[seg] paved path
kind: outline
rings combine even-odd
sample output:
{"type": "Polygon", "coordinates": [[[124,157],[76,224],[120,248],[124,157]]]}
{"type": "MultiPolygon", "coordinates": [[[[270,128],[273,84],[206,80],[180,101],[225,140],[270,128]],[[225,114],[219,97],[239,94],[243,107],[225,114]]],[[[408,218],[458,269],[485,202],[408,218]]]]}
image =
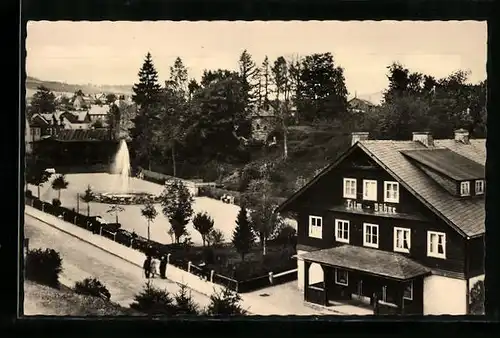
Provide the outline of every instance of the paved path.
{"type": "MultiPolygon", "coordinates": [[[[25,235],[29,240],[30,249],[41,248],[52,248],[59,252],[63,260],[63,271],[60,279],[63,284],[72,287],[76,281],[80,281],[87,277],[96,277],[105,284],[111,294],[111,300],[127,308],[133,301],[134,295],[140,292],[146,281],[140,268],[135,265],[68,234],[46,224],[28,215],[25,215],[25,235]]],[[[175,282],[158,279],[153,279],[153,284],[161,288],[165,288],[172,294],[178,292],[179,286],[175,282]]],[[[193,290],[192,295],[196,302],[203,306],[208,305],[208,297],[193,290]]]]}
{"type": "MultiPolygon", "coordinates": [[[[60,251],[64,261],[65,251],[76,251],[79,258],[75,268],[69,267],[65,276],[79,275],[78,280],[93,274],[108,285],[114,301],[129,301],[141,288],[144,283],[140,268],[145,256],[140,252],[117,243],[101,236],[95,235],[88,231],[31,207],[25,205],[25,217],[27,221],[25,236],[30,237],[30,225],[35,217],[38,221],[38,229],[49,228],[51,232],[61,233],[62,239],[56,240],[56,235],[47,235],[43,247],[51,247],[60,251]],[[70,245],[64,245],[63,249],[58,249],[69,237],[73,238],[70,245]],[[113,272],[118,269],[122,271],[122,275],[116,277],[113,272]],[[83,276],[81,271],[83,266],[87,267],[84,272],[88,275],[83,276]],[[109,269],[111,276],[109,283],[106,278],[109,269]],[[94,257],[97,252],[105,252],[108,254],[98,253],[99,257],[94,257]],[[119,291],[122,287],[130,291],[119,291]],[[88,261],[98,260],[94,263],[88,261]]],[[[264,297],[260,294],[266,293],[266,289],[247,294],[241,294],[242,306],[254,315],[338,315],[357,314],[349,312],[340,312],[334,313],[325,309],[311,308],[302,301],[300,291],[296,290],[296,294],[289,288],[285,292],[277,285],[271,293],[275,297],[264,297]],[[294,295],[293,300],[284,298],[294,295]]],[[[186,284],[189,288],[197,292],[196,301],[203,305],[207,302],[208,297],[215,290],[221,290],[221,286],[204,281],[197,277],[173,266],[169,265],[167,269],[167,277],[173,281],[186,284]]],[[[169,291],[176,292],[175,285],[163,280],[154,280],[159,285],[165,284],[169,291]]],[[[30,248],[38,246],[30,239],[30,248]]]]}

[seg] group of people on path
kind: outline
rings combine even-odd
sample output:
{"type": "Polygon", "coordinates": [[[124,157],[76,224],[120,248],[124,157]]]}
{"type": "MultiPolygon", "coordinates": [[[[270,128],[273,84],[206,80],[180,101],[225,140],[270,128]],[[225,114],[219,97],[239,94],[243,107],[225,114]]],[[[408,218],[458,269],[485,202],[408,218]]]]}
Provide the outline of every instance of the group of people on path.
{"type": "Polygon", "coordinates": [[[158,274],[162,279],[166,279],[167,257],[165,254],[160,260],[159,263],[159,269],[157,269],[158,264],[157,259],[153,258],[151,255],[147,255],[145,260],[143,264],[143,268],[145,276],[147,279],[151,278],[155,278],[158,274]]]}

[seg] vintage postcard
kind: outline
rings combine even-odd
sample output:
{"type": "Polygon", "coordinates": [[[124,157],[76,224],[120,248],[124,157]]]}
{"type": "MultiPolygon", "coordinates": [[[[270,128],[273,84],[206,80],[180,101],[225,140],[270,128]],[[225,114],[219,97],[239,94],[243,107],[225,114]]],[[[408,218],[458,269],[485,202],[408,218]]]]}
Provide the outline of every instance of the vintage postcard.
{"type": "Polygon", "coordinates": [[[113,22],[29,21],[27,26],[26,61],[25,157],[24,292],[23,315],[84,316],[88,315],[145,316],[313,315],[317,316],[450,315],[484,314],[484,279],[487,24],[479,21],[297,21],[113,22]]]}

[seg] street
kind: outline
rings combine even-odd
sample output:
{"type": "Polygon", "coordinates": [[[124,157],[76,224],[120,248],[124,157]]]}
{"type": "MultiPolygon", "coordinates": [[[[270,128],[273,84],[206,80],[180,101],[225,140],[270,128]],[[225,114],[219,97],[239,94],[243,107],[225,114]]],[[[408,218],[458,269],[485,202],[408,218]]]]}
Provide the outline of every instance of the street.
{"type": "MultiPolygon", "coordinates": [[[[146,281],[140,268],[130,263],[79,239],[58,230],[30,216],[25,214],[25,237],[29,239],[29,249],[43,248],[50,248],[59,252],[63,261],[63,270],[60,276],[60,281],[72,287],[76,281],[80,281],[88,277],[96,277],[107,287],[111,294],[111,301],[127,307],[133,302],[134,295],[140,292],[146,281]]],[[[167,289],[171,294],[175,294],[180,288],[177,284],[169,280],[153,279],[153,284],[158,287],[167,289]]],[[[196,303],[204,308],[209,302],[208,297],[192,290],[192,295],[196,303]]]]}

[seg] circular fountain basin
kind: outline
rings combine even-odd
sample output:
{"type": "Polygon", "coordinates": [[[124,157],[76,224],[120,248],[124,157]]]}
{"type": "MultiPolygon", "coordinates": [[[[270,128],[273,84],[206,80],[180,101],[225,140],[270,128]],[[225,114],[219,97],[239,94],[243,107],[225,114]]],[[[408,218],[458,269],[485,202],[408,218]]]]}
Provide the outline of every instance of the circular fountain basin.
{"type": "Polygon", "coordinates": [[[108,192],[104,192],[102,193],[94,193],[94,202],[109,204],[121,204],[126,205],[143,204],[147,202],[157,203],[160,198],[156,195],[144,192],[108,192]]]}

